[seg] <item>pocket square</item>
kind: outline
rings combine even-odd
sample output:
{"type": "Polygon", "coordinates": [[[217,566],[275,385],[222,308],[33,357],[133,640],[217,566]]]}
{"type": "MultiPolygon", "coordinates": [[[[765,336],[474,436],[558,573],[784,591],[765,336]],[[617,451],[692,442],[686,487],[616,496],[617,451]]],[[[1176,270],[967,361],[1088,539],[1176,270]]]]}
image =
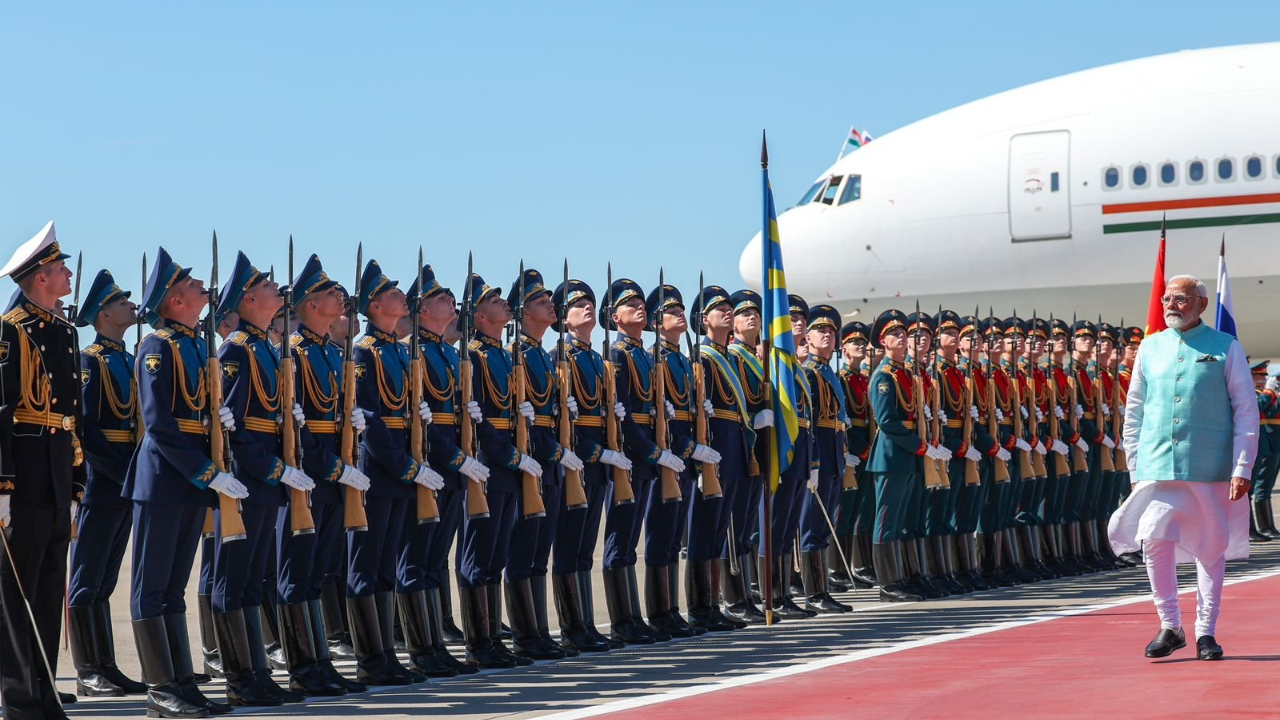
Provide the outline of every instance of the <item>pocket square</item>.
{"type": "Polygon", "coordinates": [[[1196,360],[1197,363],[1201,363],[1218,362],[1218,358],[1212,355],[1204,355],[1196,360]]]}

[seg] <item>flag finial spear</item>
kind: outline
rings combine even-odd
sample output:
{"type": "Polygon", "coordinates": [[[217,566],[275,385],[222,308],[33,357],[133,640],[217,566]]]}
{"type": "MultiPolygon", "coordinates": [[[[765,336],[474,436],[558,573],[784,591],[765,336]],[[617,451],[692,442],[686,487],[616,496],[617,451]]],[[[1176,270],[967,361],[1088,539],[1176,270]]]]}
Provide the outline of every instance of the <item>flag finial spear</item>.
{"type": "Polygon", "coordinates": [[[767,135],[767,131],[762,131],[762,138],[761,161],[762,169],[768,169],[767,135]]]}

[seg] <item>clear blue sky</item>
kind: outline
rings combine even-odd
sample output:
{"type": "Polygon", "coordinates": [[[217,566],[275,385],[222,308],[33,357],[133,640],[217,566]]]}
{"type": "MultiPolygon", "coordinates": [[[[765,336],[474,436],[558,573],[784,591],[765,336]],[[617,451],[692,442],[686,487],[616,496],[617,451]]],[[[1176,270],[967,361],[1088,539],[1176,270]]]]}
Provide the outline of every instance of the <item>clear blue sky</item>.
{"type": "Polygon", "coordinates": [[[569,255],[571,273],[602,289],[606,264],[652,288],[660,268],[691,297],[701,267],[710,282],[738,288],[737,256],[760,222],[758,153],[761,128],[769,130],[773,180],[780,207],[788,207],[833,159],[850,123],[880,134],[970,100],[1075,70],[1180,49],[1273,40],[1280,21],[1280,5],[1273,2],[877,3],[339,2],[9,2],[0,13],[0,60],[4,105],[0,118],[0,254],[6,256],[52,217],[64,246],[85,251],[85,276],[108,265],[122,284],[137,289],[140,254],[164,243],[177,260],[207,277],[209,231],[218,229],[225,269],[241,248],[263,269],[274,262],[283,277],[287,235],[294,233],[300,253],[318,252],[332,275],[350,284],[357,241],[394,276],[410,279],[418,244],[446,283],[461,291],[467,248],[476,252],[476,270],[492,283],[511,284],[521,257],[558,283],[561,260],[569,255]]]}

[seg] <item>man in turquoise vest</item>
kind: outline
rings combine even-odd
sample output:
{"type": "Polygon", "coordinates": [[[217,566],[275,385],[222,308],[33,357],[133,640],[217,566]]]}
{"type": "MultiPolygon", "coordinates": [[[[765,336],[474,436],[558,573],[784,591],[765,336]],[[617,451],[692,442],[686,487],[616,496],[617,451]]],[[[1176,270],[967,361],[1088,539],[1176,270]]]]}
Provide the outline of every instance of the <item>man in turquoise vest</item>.
{"type": "Polygon", "coordinates": [[[1204,284],[1189,275],[1171,278],[1161,300],[1168,329],[1146,337],[1136,359],[1126,404],[1123,443],[1134,485],[1133,493],[1111,519],[1108,535],[1117,554],[1142,549],[1162,629],[1146,649],[1146,657],[1163,658],[1186,645],[1178,604],[1176,561],[1196,562],[1199,589],[1196,626],[1198,659],[1221,660],[1223,651],[1214,638],[1227,559],[1248,557],[1248,505],[1235,502],[1247,494],[1258,442],[1259,416],[1257,403],[1243,349],[1231,335],[1206,327],[1199,317],[1209,304],[1204,284]]]}

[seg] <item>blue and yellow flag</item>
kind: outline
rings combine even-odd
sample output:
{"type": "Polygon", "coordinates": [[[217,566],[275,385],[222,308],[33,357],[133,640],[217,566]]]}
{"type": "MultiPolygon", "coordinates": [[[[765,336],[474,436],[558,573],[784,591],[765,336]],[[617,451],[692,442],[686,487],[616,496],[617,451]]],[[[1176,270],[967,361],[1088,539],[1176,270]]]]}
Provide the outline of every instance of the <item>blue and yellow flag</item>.
{"type": "Polygon", "coordinates": [[[794,446],[799,433],[797,406],[797,377],[801,372],[796,356],[779,233],[772,191],[766,165],[763,169],[763,197],[762,264],[763,272],[762,293],[764,326],[770,348],[770,380],[775,421],[770,445],[769,478],[771,490],[777,489],[781,473],[789,467],[794,455],[794,446]]]}

